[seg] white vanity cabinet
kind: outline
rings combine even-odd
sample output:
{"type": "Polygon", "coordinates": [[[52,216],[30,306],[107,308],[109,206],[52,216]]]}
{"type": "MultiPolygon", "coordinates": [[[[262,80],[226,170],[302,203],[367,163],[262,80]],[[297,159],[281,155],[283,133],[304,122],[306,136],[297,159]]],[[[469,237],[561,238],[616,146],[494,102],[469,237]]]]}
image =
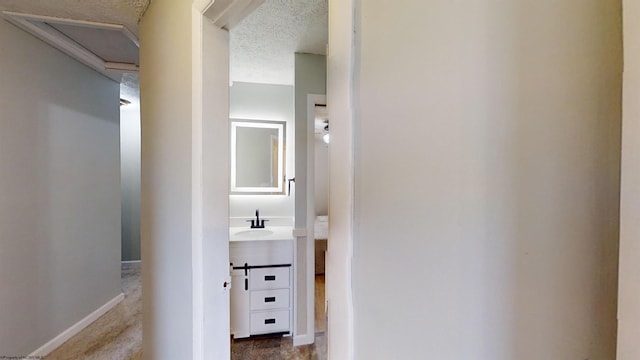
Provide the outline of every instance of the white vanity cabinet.
{"type": "Polygon", "coordinates": [[[276,333],[285,334],[292,334],[293,309],[293,240],[248,240],[234,241],[231,236],[230,249],[230,260],[232,268],[231,305],[231,334],[236,338],[243,338],[255,335],[272,334],[276,333]]]}

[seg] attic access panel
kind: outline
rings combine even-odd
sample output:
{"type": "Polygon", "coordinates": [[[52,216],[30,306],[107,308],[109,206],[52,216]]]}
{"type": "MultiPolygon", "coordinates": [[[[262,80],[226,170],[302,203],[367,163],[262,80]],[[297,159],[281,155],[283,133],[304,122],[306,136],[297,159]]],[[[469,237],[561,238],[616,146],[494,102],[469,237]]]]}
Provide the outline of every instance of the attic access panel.
{"type": "Polygon", "coordinates": [[[122,25],[67,19],[3,11],[4,17],[10,22],[87,65],[119,82],[122,72],[137,72],[139,68],[139,41],[135,35],[122,25]]]}
{"type": "Polygon", "coordinates": [[[94,54],[106,62],[131,64],[139,66],[139,47],[121,31],[117,29],[104,29],[64,24],[48,24],[94,54]]]}

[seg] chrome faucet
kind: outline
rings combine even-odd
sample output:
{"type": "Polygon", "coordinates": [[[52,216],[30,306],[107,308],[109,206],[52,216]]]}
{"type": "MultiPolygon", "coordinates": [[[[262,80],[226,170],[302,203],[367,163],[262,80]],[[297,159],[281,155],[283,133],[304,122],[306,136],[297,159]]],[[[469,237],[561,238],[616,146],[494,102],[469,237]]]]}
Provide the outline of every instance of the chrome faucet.
{"type": "Polygon", "coordinates": [[[262,219],[262,221],[259,217],[259,209],[256,209],[255,216],[256,214],[256,219],[254,220],[246,220],[247,222],[251,222],[251,228],[264,228],[265,226],[265,221],[270,221],[268,220],[262,219]]]}

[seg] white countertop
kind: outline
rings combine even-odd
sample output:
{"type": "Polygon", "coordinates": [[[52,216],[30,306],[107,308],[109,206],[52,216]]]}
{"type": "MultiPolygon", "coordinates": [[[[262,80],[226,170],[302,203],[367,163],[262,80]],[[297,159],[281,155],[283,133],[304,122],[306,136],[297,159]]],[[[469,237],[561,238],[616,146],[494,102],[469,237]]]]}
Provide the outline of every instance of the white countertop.
{"type": "Polygon", "coordinates": [[[229,236],[230,242],[257,241],[291,240],[293,240],[293,228],[290,226],[266,226],[265,228],[259,229],[252,229],[249,227],[229,227],[229,236]]]}

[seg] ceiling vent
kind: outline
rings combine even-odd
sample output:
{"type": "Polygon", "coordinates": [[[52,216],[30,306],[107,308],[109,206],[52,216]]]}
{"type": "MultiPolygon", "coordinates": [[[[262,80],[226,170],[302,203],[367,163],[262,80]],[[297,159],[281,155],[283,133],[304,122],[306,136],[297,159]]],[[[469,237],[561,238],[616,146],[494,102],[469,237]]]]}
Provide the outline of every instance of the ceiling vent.
{"type": "Polygon", "coordinates": [[[123,72],[137,72],[139,68],[139,42],[136,36],[123,25],[66,19],[5,11],[3,11],[4,17],[10,22],[87,65],[115,80],[120,81],[123,72]]]}

